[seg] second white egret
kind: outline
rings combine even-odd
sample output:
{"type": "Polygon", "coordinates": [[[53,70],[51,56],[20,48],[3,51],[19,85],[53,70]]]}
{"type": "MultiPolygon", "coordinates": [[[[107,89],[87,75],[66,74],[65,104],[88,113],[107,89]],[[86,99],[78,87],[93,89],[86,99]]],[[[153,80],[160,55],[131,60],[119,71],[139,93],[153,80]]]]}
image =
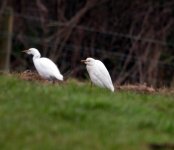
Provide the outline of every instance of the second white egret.
{"type": "Polygon", "coordinates": [[[44,78],[45,79],[52,80],[54,83],[54,80],[61,80],[61,81],[63,80],[63,76],[60,72],[58,68],[55,63],[51,60],[47,58],[43,57],[41,57],[41,55],[39,51],[35,48],[30,48],[30,49],[22,51],[23,52],[24,52],[30,55],[30,54],[33,55],[33,62],[36,69],[40,76],[44,78]]]}
{"type": "Polygon", "coordinates": [[[107,88],[113,92],[114,92],[114,87],[109,73],[104,64],[99,60],[97,60],[92,58],[88,58],[85,60],[81,60],[82,63],[83,61],[86,65],[87,70],[89,74],[90,78],[92,82],[93,83],[98,86],[100,87],[107,88]]]}

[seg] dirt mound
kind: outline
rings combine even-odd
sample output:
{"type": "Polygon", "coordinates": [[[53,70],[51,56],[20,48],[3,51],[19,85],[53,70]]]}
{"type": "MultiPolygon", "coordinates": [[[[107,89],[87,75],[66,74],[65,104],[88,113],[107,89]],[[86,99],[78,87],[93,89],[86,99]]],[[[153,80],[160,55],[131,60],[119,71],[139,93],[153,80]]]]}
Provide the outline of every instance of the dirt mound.
{"type": "Polygon", "coordinates": [[[155,88],[147,86],[146,84],[138,84],[134,85],[126,84],[128,85],[123,85],[116,87],[120,90],[129,91],[144,92],[147,93],[145,92],[149,93],[153,93],[157,91],[155,88]]]}
{"type": "Polygon", "coordinates": [[[174,88],[164,87],[159,88],[155,88],[151,86],[147,86],[146,84],[139,84],[131,85],[133,84],[129,84],[125,85],[117,86],[117,89],[123,91],[133,91],[143,93],[156,93],[165,94],[169,95],[174,94],[174,88]]]}
{"type": "Polygon", "coordinates": [[[12,75],[13,75],[20,79],[30,81],[36,81],[40,83],[47,83],[45,84],[49,83],[47,84],[52,83],[57,84],[57,83],[61,84],[60,83],[62,84],[63,82],[56,80],[53,82],[45,79],[40,76],[36,71],[26,70],[24,72],[16,73],[12,73],[12,75]]]}
{"type": "Polygon", "coordinates": [[[19,73],[14,73],[15,75],[21,79],[26,80],[33,81],[31,80],[43,81],[43,79],[39,76],[37,72],[34,71],[34,72],[30,70],[26,70],[26,71],[19,73]]]}

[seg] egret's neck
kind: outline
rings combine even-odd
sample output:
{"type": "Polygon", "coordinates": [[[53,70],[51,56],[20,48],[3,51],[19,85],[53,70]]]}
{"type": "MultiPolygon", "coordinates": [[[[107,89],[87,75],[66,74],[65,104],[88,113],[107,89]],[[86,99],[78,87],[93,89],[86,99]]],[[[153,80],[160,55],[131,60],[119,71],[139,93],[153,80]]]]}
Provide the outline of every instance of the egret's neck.
{"type": "Polygon", "coordinates": [[[37,59],[41,57],[40,53],[39,52],[33,55],[33,60],[37,59]]]}

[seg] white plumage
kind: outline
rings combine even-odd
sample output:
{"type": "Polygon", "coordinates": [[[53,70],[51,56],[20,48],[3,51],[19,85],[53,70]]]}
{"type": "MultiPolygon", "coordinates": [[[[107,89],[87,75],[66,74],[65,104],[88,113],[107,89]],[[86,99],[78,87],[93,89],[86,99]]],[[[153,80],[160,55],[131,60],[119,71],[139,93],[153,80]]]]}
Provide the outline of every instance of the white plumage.
{"type": "Polygon", "coordinates": [[[63,76],[60,72],[58,68],[55,63],[51,60],[47,58],[43,57],[42,58],[38,50],[34,48],[31,48],[27,50],[22,51],[28,54],[34,55],[33,56],[33,62],[36,69],[40,76],[44,78],[45,79],[52,80],[54,81],[55,79],[59,80],[63,80],[63,76]]]}
{"type": "Polygon", "coordinates": [[[87,70],[89,74],[90,78],[92,82],[93,83],[98,86],[101,87],[110,89],[113,93],[114,91],[114,87],[110,76],[108,71],[105,66],[100,60],[96,60],[92,58],[87,58],[86,60],[82,60],[86,65],[87,70]]]}

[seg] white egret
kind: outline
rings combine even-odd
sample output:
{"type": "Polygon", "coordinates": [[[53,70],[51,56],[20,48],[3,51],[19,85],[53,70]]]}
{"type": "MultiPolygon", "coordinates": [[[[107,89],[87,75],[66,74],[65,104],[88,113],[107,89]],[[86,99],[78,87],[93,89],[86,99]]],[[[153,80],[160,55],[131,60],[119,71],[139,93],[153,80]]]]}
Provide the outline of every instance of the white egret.
{"type": "Polygon", "coordinates": [[[92,82],[93,83],[98,86],[101,87],[110,89],[113,93],[114,91],[114,87],[110,76],[108,71],[103,63],[99,60],[97,60],[92,58],[88,58],[85,60],[81,60],[82,63],[83,61],[86,65],[86,68],[89,74],[90,78],[92,82]]]}
{"type": "Polygon", "coordinates": [[[23,52],[24,52],[30,55],[33,55],[33,62],[36,69],[40,76],[45,79],[52,80],[54,82],[56,80],[61,80],[61,81],[63,80],[63,76],[60,72],[58,68],[55,63],[51,60],[47,58],[43,57],[41,57],[41,55],[39,51],[35,48],[30,48],[30,49],[22,51],[23,52]]]}

